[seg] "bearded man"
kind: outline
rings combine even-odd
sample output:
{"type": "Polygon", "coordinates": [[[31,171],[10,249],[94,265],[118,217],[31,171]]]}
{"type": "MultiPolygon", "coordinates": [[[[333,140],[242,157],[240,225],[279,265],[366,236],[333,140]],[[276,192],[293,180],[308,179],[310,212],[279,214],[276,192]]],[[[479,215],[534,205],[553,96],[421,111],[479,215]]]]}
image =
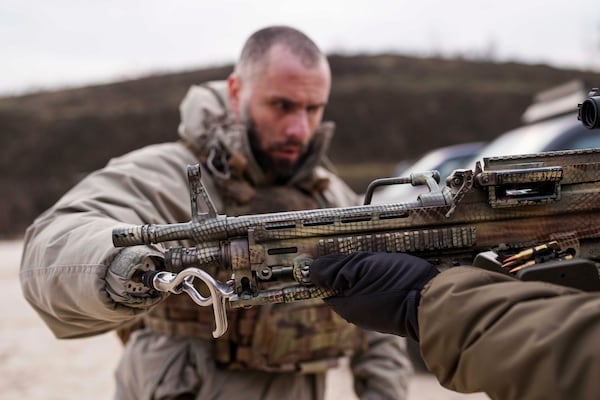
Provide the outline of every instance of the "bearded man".
{"type": "MultiPolygon", "coordinates": [[[[229,330],[217,340],[211,334],[214,325],[212,309],[197,306],[187,296],[141,291],[130,279],[142,265],[161,266],[163,256],[157,247],[141,246],[114,249],[111,242],[111,229],[124,224],[165,224],[190,220],[186,164],[201,164],[202,179],[219,213],[231,216],[259,213],[357,205],[360,199],[329,169],[325,154],[334,129],[332,123],[321,123],[331,86],[329,63],[313,41],[298,30],[280,25],[259,30],[249,37],[229,80],[192,86],[180,106],[182,120],[179,129],[181,141],[149,146],[110,161],[106,167],[88,176],[35,221],[27,232],[20,277],[25,296],[59,339],[89,336],[137,324],[127,341],[116,375],[116,399],[323,399],[326,373],[342,357],[350,357],[356,394],[363,399],[405,399],[409,367],[401,338],[363,330],[344,321],[319,300],[235,310],[228,315],[229,330]]],[[[215,269],[209,273],[226,280],[215,269]]]]}

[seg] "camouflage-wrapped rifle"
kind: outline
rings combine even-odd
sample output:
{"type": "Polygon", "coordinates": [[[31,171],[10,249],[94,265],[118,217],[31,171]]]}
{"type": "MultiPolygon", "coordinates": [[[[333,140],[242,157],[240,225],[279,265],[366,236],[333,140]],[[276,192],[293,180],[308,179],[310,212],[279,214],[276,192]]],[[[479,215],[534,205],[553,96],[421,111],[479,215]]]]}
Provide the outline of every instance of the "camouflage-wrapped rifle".
{"type": "MultiPolygon", "coordinates": [[[[218,337],[227,330],[226,306],[241,307],[325,297],[334,294],[311,286],[309,268],[312,260],[325,254],[363,251],[406,252],[427,259],[441,269],[467,264],[515,275],[524,280],[543,280],[590,290],[600,290],[597,263],[600,259],[600,148],[513,156],[485,158],[482,167],[478,161],[473,170],[455,170],[440,187],[438,171],[414,173],[409,177],[379,179],[369,185],[363,206],[231,217],[218,214],[201,182],[199,165],[188,166],[192,220],[186,223],[122,227],[113,230],[113,244],[118,247],[174,241],[190,240],[198,245],[190,248],[174,247],[165,250],[165,271],[145,271],[140,279],[149,289],[177,293],[186,292],[198,305],[213,306],[216,324],[213,336],[218,337]],[[430,191],[421,195],[413,202],[369,205],[374,189],[385,184],[409,184],[426,185],[430,191]],[[228,272],[230,279],[221,283],[204,270],[215,269],[228,272]],[[203,296],[194,284],[196,277],[208,287],[211,296],[203,296]],[[205,214],[198,211],[199,198],[208,210],[205,214]]],[[[584,126],[593,129],[600,127],[600,91],[593,89],[579,108],[578,117],[584,126]]]]}
{"type": "Polygon", "coordinates": [[[176,293],[187,292],[199,305],[213,305],[217,328],[212,335],[219,336],[227,330],[226,305],[241,307],[293,301],[331,295],[311,285],[309,271],[310,261],[324,254],[364,251],[407,252],[427,259],[442,269],[459,265],[475,263],[483,267],[515,274],[522,278],[554,280],[568,285],[575,276],[577,284],[591,282],[592,290],[599,277],[594,263],[567,260],[600,260],[600,148],[514,156],[488,158],[471,170],[456,170],[446,180],[445,184],[438,186],[439,174],[434,171],[413,174],[409,177],[380,179],[372,182],[367,191],[365,205],[359,206],[229,217],[217,214],[200,180],[200,170],[197,165],[188,167],[193,220],[186,223],[159,225],[130,226],[113,229],[113,243],[117,247],[173,241],[191,240],[198,245],[191,248],[172,247],[165,251],[165,271],[146,272],[142,280],[153,289],[176,293]],[[368,204],[375,187],[391,184],[426,184],[430,191],[422,194],[412,203],[368,204]],[[216,267],[232,276],[227,282],[218,282],[203,269],[216,267]],[[208,286],[212,296],[204,298],[194,286],[193,278],[198,278],[208,286]],[[199,199],[206,203],[208,213],[198,212],[199,199]],[[539,265],[554,266],[538,271],[539,265]]]}

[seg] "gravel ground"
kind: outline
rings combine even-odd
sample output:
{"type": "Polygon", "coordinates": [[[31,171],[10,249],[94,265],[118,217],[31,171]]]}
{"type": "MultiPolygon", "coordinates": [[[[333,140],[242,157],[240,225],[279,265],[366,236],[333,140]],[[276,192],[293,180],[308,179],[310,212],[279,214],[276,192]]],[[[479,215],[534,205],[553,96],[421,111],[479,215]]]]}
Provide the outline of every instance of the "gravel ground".
{"type": "MultiPolygon", "coordinates": [[[[111,333],[90,338],[73,340],[56,340],[30,306],[23,299],[18,280],[18,266],[20,261],[22,241],[5,241],[0,243],[0,314],[2,318],[0,333],[0,399],[63,400],[97,400],[110,399],[113,392],[113,384],[112,375],[121,351],[120,345],[115,335],[111,333]]],[[[481,400],[489,398],[482,394],[461,395],[442,388],[430,374],[415,374],[411,379],[409,391],[409,400],[457,400],[462,399],[481,400]]],[[[342,399],[356,399],[351,388],[351,377],[343,366],[330,372],[326,396],[327,400],[342,399]]]]}

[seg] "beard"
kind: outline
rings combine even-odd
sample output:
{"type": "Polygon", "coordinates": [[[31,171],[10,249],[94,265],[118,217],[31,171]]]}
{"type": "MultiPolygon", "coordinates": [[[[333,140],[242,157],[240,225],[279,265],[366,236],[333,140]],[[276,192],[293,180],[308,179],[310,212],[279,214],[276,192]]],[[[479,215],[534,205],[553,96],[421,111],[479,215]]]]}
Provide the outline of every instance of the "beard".
{"type": "Polygon", "coordinates": [[[278,184],[284,183],[290,180],[295,174],[303,163],[308,153],[308,146],[301,142],[292,138],[278,142],[272,144],[266,148],[262,148],[259,138],[256,125],[250,116],[246,121],[246,127],[250,146],[253,154],[258,164],[269,179],[278,184]],[[272,157],[271,152],[290,146],[294,146],[298,147],[300,156],[294,161],[286,159],[280,159],[272,157]]]}

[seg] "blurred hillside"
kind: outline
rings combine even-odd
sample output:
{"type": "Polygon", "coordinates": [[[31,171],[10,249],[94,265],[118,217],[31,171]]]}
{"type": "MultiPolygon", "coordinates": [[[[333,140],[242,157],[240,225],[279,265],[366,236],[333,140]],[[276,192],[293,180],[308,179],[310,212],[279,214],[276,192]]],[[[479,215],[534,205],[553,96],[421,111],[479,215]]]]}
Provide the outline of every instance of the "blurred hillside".
{"type": "MultiPolygon", "coordinates": [[[[536,92],[578,77],[596,85],[600,84],[600,74],[512,63],[475,62],[458,59],[425,59],[391,55],[346,57],[330,56],[334,80],[326,118],[337,122],[337,132],[330,154],[339,171],[357,191],[362,191],[371,179],[389,174],[396,162],[417,157],[431,148],[460,142],[487,140],[519,124],[521,114],[536,92]]],[[[0,98],[0,138],[2,142],[2,156],[0,160],[0,237],[20,235],[31,221],[85,174],[104,165],[110,158],[146,144],[177,139],[178,105],[191,84],[225,78],[231,70],[231,65],[207,69],[157,76],[110,84],[6,98],[0,98]]]]}

